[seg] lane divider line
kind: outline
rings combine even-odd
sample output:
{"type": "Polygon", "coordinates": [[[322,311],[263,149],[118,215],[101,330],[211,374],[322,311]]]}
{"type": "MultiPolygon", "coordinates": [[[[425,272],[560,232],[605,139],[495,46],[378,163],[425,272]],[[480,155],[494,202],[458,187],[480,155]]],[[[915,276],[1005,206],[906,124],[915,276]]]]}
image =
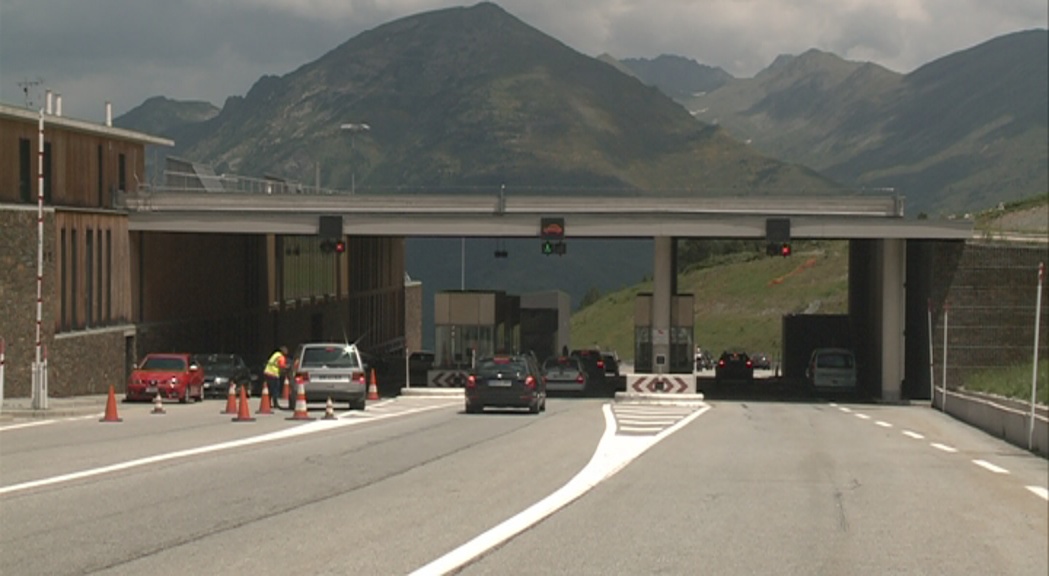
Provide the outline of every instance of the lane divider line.
{"type": "Polygon", "coordinates": [[[103,475],[162,462],[279,440],[370,422],[455,406],[461,403],[455,402],[408,410],[403,412],[383,414],[370,419],[352,419],[318,420],[292,428],[258,436],[157,455],[62,475],[0,487],[1,495],[103,475]]]}
{"type": "Polygon", "coordinates": [[[924,439],[924,436],[922,434],[908,430],[905,430],[901,433],[911,438],[916,439],[924,439]]]}
{"type": "Polygon", "coordinates": [[[843,407],[839,407],[839,410],[846,413],[851,413],[852,411],[850,408],[842,406],[843,407]]]}
{"type": "Polygon", "coordinates": [[[948,453],[955,453],[959,450],[950,446],[938,443],[931,443],[930,445],[933,447],[948,453]]]}
{"type": "Polygon", "coordinates": [[[998,474],[1007,474],[1011,473],[1008,470],[986,461],[979,459],[975,459],[971,461],[977,465],[991,472],[998,474]]]}
{"type": "Polygon", "coordinates": [[[878,426],[886,428],[892,428],[893,426],[892,424],[887,422],[878,420],[874,423],[878,426]]]}
{"type": "Polygon", "coordinates": [[[1049,489],[1043,487],[1030,485],[1025,487],[1031,492],[1045,500],[1049,501],[1049,489]]]}
{"type": "Polygon", "coordinates": [[[672,426],[653,436],[628,436],[616,435],[615,417],[609,404],[604,404],[603,409],[605,420],[605,430],[589,463],[562,487],[516,515],[504,521],[437,559],[412,572],[409,576],[428,576],[453,573],[490,550],[503,544],[582,496],[596,486],[614,475],[654,445],[691,422],[710,409],[709,405],[704,405],[672,426]]]}
{"type": "Polygon", "coordinates": [[[858,418],[865,420],[869,420],[871,417],[868,415],[861,413],[857,413],[854,415],[858,418]]]}

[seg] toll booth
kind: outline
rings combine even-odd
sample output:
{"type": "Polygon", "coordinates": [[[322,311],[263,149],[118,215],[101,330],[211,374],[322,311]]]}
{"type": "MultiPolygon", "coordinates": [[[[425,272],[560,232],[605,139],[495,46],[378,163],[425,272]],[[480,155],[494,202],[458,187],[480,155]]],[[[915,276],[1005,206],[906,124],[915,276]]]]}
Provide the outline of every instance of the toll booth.
{"type": "Polygon", "coordinates": [[[502,352],[519,350],[520,341],[520,298],[501,291],[444,291],[436,294],[434,311],[435,337],[434,363],[427,376],[427,386],[448,387],[462,386],[468,373],[478,358],[502,352]]]}
{"type": "Polygon", "coordinates": [[[671,326],[666,330],[653,330],[651,318],[652,298],[651,293],[642,293],[635,297],[634,323],[635,327],[634,348],[634,372],[640,374],[664,373],[681,374],[693,374],[694,362],[694,296],[690,294],[680,294],[672,296],[671,311],[671,326]],[[669,344],[669,358],[653,357],[653,344],[669,344]]]}

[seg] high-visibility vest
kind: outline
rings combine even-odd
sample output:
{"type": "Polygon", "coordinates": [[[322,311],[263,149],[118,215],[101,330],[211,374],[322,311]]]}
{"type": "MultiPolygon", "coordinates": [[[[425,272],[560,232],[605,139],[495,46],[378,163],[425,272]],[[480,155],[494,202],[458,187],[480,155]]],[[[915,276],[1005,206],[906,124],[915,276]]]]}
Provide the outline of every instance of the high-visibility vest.
{"type": "Polygon", "coordinates": [[[286,363],[284,356],[281,351],[275,351],[271,356],[267,362],[264,372],[265,375],[276,376],[280,376],[280,370],[285,367],[286,363]]]}

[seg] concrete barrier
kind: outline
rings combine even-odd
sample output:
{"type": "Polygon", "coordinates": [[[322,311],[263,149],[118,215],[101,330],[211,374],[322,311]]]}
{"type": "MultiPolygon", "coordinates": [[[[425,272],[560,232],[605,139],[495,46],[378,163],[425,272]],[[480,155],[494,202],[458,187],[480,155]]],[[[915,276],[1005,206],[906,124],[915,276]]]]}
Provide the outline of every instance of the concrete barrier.
{"type": "MultiPolygon", "coordinates": [[[[1033,438],[1029,434],[1031,418],[1029,403],[1025,408],[1022,402],[990,395],[967,391],[948,391],[946,399],[946,413],[957,419],[1004,440],[1016,446],[1045,457],[1049,457],[1049,419],[1044,406],[1036,407],[1033,438]]],[[[934,408],[943,410],[943,388],[937,388],[933,404],[934,408]]]]}

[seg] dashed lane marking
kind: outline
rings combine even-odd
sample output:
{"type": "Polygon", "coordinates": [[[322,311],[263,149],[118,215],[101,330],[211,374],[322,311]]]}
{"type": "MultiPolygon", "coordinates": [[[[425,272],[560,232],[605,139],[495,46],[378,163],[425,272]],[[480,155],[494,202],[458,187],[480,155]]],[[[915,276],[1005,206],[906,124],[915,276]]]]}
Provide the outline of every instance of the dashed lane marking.
{"type": "Polygon", "coordinates": [[[892,428],[893,426],[892,424],[887,422],[879,420],[875,422],[875,424],[881,427],[888,428],[892,428]]]}
{"type": "Polygon", "coordinates": [[[939,443],[931,443],[930,445],[933,447],[948,453],[956,453],[957,449],[950,446],[939,443]]]}
{"type": "Polygon", "coordinates": [[[871,417],[868,415],[861,413],[857,413],[854,415],[858,418],[865,420],[869,420],[871,417]]]}
{"type": "Polygon", "coordinates": [[[1044,487],[1036,486],[1026,486],[1027,489],[1038,496],[1045,500],[1049,501],[1049,489],[1044,487]]]}
{"type": "Polygon", "coordinates": [[[851,409],[847,407],[842,406],[838,408],[840,409],[839,410],[846,413],[851,413],[852,411],[851,409]]]}
{"type": "Polygon", "coordinates": [[[907,430],[905,430],[901,432],[907,436],[914,439],[924,439],[923,435],[919,433],[907,430]]]}
{"type": "Polygon", "coordinates": [[[987,470],[997,474],[1009,474],[1008,470],[986,461],[978,459],[971,460],[972,462],[977,465],[987,470]]]}

